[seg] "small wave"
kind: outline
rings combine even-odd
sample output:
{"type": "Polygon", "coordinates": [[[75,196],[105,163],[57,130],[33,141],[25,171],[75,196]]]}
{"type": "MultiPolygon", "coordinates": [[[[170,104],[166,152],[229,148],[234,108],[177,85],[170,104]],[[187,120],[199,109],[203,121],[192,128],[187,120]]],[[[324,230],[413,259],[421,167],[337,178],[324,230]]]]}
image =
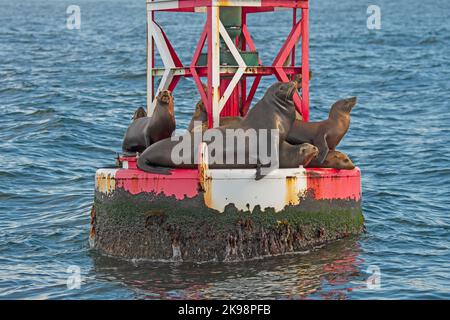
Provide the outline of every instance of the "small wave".
{"type": "Polygon", "coordinates": [[[438,38],[434,36],[430,37],[428,37],[419,41],[420,46],[421,45],[430,44],[435,44],[439,42],[438,38]]]}
{"type": "Polygon", "coordinates": [[[52,114],[56,113],[56,110],[52,108],[47,108],[49,109],[43,109],[37,110],[31,113],[30,115],[32,116],[43,115],[52,114]]]}

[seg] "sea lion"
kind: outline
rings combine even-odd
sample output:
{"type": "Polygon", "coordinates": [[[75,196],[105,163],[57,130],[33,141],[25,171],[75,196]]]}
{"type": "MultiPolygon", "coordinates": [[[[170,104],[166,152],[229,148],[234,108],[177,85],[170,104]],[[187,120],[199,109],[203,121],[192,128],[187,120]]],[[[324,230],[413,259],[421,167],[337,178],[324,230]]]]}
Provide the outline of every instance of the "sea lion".
{"type": "Polygon", "coordinates": [[[191,133],[194,129],[195,124],[198,123],[207,124],[207,112],[204,104],[202,100],[200,99],[196,105],[193,116],[192,116],[191,120],[187,129],[191,133]]]}
{"type": "MultiPolygon", "coordinates": [[[[188,129],[187,127],[188,133],[198,129],[198,125],[195,124],[201,123],[202,132],[208,129],[207,111],[202,100],[198,100],[194,113],[189,124],[188,129]]],[[[222,126],[226,126],[230,127],[239,125],[243,119],[242,117],[234,117],[229,116],[225,117],[221,117],[219,125],[222,126]]]]}
{"type": "Polygon", "coordinates": [[[312,168],[330,168],[347,170],[351,170],[355,168],[355,166],[351,159],[345,154],[339,151],[335,150],[330,150],[326,158],[322,164],[317,159],[313,159],[309,164],[305,165],[305,167],[312,168]]]}
{"type": "Polygon", "coordinates": [[[318,154],[318,148],[308,143],[297,145],[292,145],[284,141],[280,146],[279,167],[282,168],[297,168],[301,165],[305,167],[310,164],[310,163],[318,154]]]}
{"type": "MultiPolygon", "coordinates": [[[[261,139],[266,139],[267,146],[271,145],[270,139],[270,129],[277,129],[280,147],[280,158],[282,158],[284,150],[288,150],[290,155],[294,149],[286,148],[282,145],[286,138],[295,119],[295,108],[293,100],[293,94],[297,88],[297,82],[292,82],[284,83],[278,82],[268,88],[263,98],[259,101],[256,104],[240,122],[239,129],[245,131],[252,129],[257,132],[258,146],[260,145],[260,138],[259,133],[261,129],[267,129],[269,134],[261,139]]],[[[139,157],[137,165],[141,169],[148,172],[159,173],[167,173],[167,168],[182,168],[195,167],[194,154],[196,154],[198,146],[194,144],[193,132],[188,132],[185,136],[190,135],[191,147],[190,153],[191,157],[189,164],[179,164],[174,162],[172,158],[172,151],[180,142],[170,139],[165,139],[147,148],[143,154],[139,157]]],[[[238,151],[245,155],[246,159],[245,167],[251,166],[249,147],[247,143],[244,143],[243,149],[238,151]]],[[[226,127],[213,128],[220,131],[225,140],[227,135],[226,127]]],[[[242,165],[225,164],[224,167],[229,168],[233,168],[242,167],[242,165]]],[[[300,153],[301,146],[295,146],[300,153]]],[[[207,129],[204,134],[212,133],[207,131],[214,129],[207,129]]],[[[260,160],[256,154],[257,162],[260,160]]],[[[226,149],[222,153],[227,154],[226,149]]],[[[238,147],[233,150],[239,149],[239,145],[238,147]]],[[[294,166],[298,167],[298,163],[294,166]]],[[[297,159],[301,160],[299,156],[297,159]]],[[[210,167],[213,168],[214,164],[210,167]]]]}
{"type": "Polygon", "coordinates": [[[136,120],[140,118],[146,117],[147,115],[147,114],[144,108],[143,107],[139,107],[135,112],[132,118],[132,120],[136,120]]]}
{"type": "Polygon", "coordinates": [[[138,108],[133,117],[133,121],[126,131],[122,146],[123,153],[127,155],[134,155],[138,152],[141,153],[150,145],[160,140],[170,137],[175,129],[176,126],[174,114],[174,109],[173,96],[169,90],[163,90],[158,94],[155,109],[152,116],[147,118],[145,110],[142,108],[138,108]]]}
{"type": "Polygon", "coordinates": [[[329,150],[334,150],[348,130],[350,123],[350,113],[355,105],[357,100],[355,97],[339,100],[333,104],[330,110],[328,119],[320,122],[304,122],[296,120],[292,125],[286,141],[291,144],[310,143],[318,147],[319,151],[318,159],[319,163],[323,163],[327,156],[329,150]]]}

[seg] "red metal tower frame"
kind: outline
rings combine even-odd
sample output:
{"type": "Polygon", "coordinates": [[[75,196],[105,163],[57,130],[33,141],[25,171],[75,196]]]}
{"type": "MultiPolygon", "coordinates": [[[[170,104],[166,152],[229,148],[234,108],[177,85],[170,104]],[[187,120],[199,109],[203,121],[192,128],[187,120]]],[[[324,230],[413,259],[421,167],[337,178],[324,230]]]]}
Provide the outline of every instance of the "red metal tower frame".
{"type": "Polygon", "coordinates": [[[249,108],[262,77],[266,76],[275,75],[278,80],[286,82],[298,74],[302,74],[301,95],[296,94],[293,100],[304,121],[309,121],[309,49],[308,14],[308,0],[153,0],[147,0],[147,111],[150,116],[153,110],[155,93],[154,78],[158,76],[162,77],[157,91],[166,89],[173,90],[181,77],[192,77],[195,82],[208,113],[208,127],[218,126],[221,115],[245,115],[249,108]],[[279,9],[285,9],[292,10],[292,28],[283,45],[280,49],[271,66],[264,66],[260,59],[258,66],[247,66],[240,55],[239,50],[257,51],[247,26],[247,14],[273,11],[279,9]],[[206,12],[207,16],[206,22],[189,66],[184,66],[178,57],[167,36],[155,20],[154,11],[185,12],[206,12]],[[230,38],[219,17],[220,9],[224,7],[242,7],[242,31],[241,42],[230,38]],[[224,66],[220,64],[220,41],[221,37],[237,62],[238,66],[224,66]],[[196,65],[206,42],[208,49],[206,66],[196,65]],[[156,46],[163,61],[164,68],[155,68],[154,60],[156,46]],[[295,57],[296,45],[301,41],[301,66],[297,66],[295,57]],[[247,94],[247,77],[255,78],[247,94]],[[203,88],[201,77],[207,77],[207,91],[203,88]],[[297,21],[297,11],[301,11],[301,18],[297,21]]]}

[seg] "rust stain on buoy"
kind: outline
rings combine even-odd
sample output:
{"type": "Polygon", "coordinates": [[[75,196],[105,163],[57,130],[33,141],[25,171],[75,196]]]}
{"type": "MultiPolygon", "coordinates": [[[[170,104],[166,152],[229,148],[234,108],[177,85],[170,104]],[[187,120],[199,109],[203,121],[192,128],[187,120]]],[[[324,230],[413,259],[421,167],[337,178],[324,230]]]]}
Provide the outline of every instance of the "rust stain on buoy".
{"type": "Polygon", "coordinates": [[[204,201],[206,206],[210,208],[213,206],[212,201],[212,191],[211,184],[212,182],[211,177],[207,177],[203,180],[202,187],[204,191],[204,201]]]}
{"type": "Polygon", "coordinates": [[[293,176],[289,176],[287,177],[286,178],[286,188],[285,201],[286,205],[295,205],[299,204],[299,199],[297,189],[296,187],[297,183],[297,177],[293,176]]]}
{"type": "Polygon", "coordinates": [[[94,239],[95,235],[95,224],[96,218],[95,209],[94,205],[92,205],[90,214],[91,218],[90,225],[90,230],[89,237],[92,241],[94,239]]]}
{"type": "Polygon", "coordinates": [[[111,193],[115,190],[116,184],[115,177],[109,173],[101,173],[96,175],[96,179],[95,183],[96,187],[99,192],[107,194],[111,193]]]}

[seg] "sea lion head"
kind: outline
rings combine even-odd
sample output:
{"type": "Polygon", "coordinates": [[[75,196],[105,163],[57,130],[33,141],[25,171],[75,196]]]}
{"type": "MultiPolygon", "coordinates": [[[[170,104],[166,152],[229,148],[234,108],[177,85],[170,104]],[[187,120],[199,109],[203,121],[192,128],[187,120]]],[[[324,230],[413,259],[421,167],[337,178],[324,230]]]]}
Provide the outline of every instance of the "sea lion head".
{"type": "Polygon", "coordinates": [[[345,154],[341,152],[334,150],[335,151],[330,151],[328,155],[323,164],[326,167],[334,168],[336,169],[351,170],[355,168],[355,166],[351,159],[345,154]]]}
{"type": "Polygon", "coordinates": [[[278,82],[269,87],[266,94],[275,96],[278,100],[283,101],[288,101],[292,102],[294,93],[297,89],[297,82],[293,81],[289,82],[278,82]]]}
{"type": "Polygon", "coordinates": [[[207,121],[207,112],[204,104],[202,100],[200,100],[196,105],[195,111],[194,112],[193,119],[195,119],[195,121],[199,121],[203,122],[207,121]]]}
{"type": "Polygon", "coordinates": [[[172,94],[171,91],[167,90],[162,90],[157,96],[156,98],[160,106],[166,107],[170,114],[173,116],[174,112],[174,99],[172,94]]]}
{"type": "Polygon", "coordinates": [[[207,126],[207,118],[208,120],[206,109],[204,104],[202,100],[200,100],[196,105],[195,110],[190,122],[187,130],[189,131],[193,131],[195,126],[197,125],[198,127],[198,123],[206,124],[207,126]]]}
{"type": "Polygon", "coordinates": [[[167,90],[163,90],[161,91],[160,91],[156,98],[158,102],[162,103],[163,104],[173,104],[173,96],[171,92],[172,91],[167,90]]]}
{"type": "MultiPolygon", "coordinates": [[[[190,123],[188,127],[188,131],[193,131],[195,122],[207,123],[208,116],[205,105],[202,99],[200,99],[196,105],[193,116],[192,117],[190,123]]],[[[207,93],[208,89],[206,85],[202,83],[202,86],[205,93],[207,93]]]]}
{"type": "MultiPolygon", "coordinates": [[[[302,79],[303,78],[301,73],[294,76],[294,81],[297,82],[298,86],[298,89],[301,89],[302,79]]],[[[313,74],[311,70],[308,72],[309,78],[309,80],[311,80],[313,76],[313,74]]]]}
{"type": "Polygon", "coordinates": [[[132,118],[132,120],[135,120],[140,118],[148,116],[147,115],[147,114],[144,108],[143,107],[139,107],[135,112],[132,118]]]}
{"type": "Polygon", "coordinates": [[[317,147],[313,145],[308,143],[303,143],[305,144],[301,144],[299,149],[300,163],[304,166],[306,166],[318,155],[319,151],[317,147]]]}
{"type": "Polygon", "coordinates": [[[356,105],[357,99],[356,97],[350,97],[352,98],[343,99],[336,101],[332,106],[330,110],[329,116],[332,117],[338,117],[344,115],[350,116],[349,115],[350,113],[355,105],[356,105]]]}

